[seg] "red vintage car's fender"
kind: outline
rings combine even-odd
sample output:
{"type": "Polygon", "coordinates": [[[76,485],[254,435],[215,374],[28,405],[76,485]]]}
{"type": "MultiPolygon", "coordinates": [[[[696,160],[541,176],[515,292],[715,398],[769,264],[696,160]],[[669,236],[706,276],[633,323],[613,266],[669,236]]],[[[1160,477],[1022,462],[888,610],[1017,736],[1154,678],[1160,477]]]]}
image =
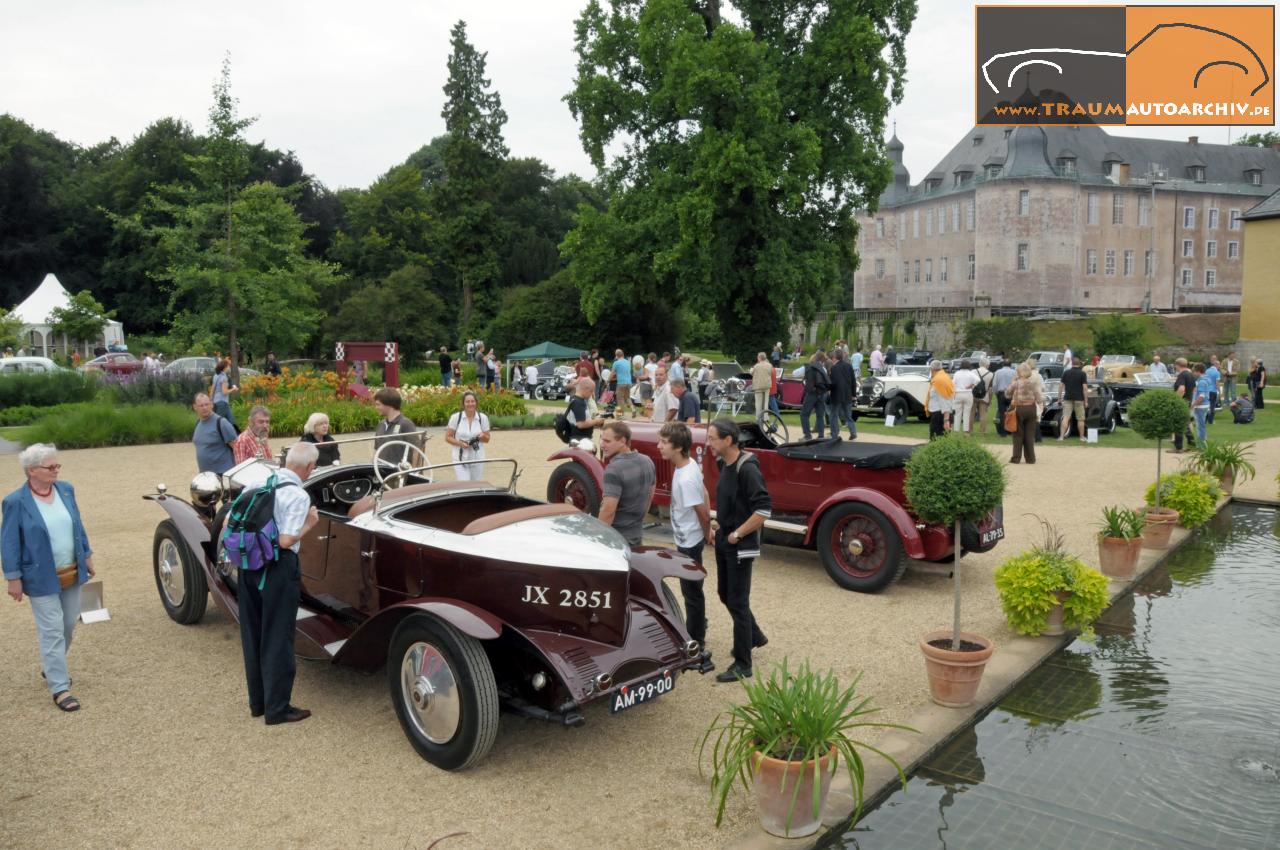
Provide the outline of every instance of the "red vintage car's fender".
{"type": "Polygon", "coordinates": [[[372,671],[385,662],[389,643],[396,627],[408,616],[418,613],[427,613],[446,622],[463,633],[479,640],[490,640],[498,638],[506,623],[491,613],[464,601],[442,597],[421,597],[388,607],[360,626],[347,640],[332,659],[336,663],[372,671]]]}
{"type": "Polygon", "coordinates": [[[642,546],[632,550],[629,565],[631,569],[630,580],[630,588],[633,594],[637,593],[654,603],[661,603],[661,587],[663,578],[672,577],[686,580],[703,581],[706,577],[706,570],[673,548],[642,546]]]}
{"type": "Polygon", "coordinates": [[[854,487],[841,490],[829,496],[810,517],[804,540],[806,545],[812,541],[815,531],[823,516],[829,509],[841,503],[854,502],[866,504],[881,512],[889,521],[898,533],[903,545],[903,550],[908,557],[915,559],[924,559],[926,554],[920,531],[916,526],[916,521],[897,501],[876,490],[860,487],[854,487]]]}
{"type": "Polygon", "coordinates": [[[594,454],[575,447],[567,447],[549,456],[548,461],[567,459],[574,460],[582,465],[592,476],[598,488],[603,492],[603,485],[604,467],[594,454]]]}
{"type": "Polygon", "coordinates": [[[211,564],[211,556],[208,550],[208,545],[211,541],[210,520],[198,512],[192,505],[181,499],[170,495],[148,494],[142,498],[155,502],[163,508],[194,555],[203,556],[207,564],[211,564]]]}

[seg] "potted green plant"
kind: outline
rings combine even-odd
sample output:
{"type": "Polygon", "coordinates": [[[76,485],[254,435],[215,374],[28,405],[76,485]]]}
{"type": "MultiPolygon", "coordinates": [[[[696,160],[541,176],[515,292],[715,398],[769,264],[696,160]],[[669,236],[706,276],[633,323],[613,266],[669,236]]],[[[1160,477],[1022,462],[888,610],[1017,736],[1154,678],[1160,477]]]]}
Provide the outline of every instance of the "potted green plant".
{"type": "Polygon", "coordinates": [[[932,699],[937,703],[949,707],[963,707],[973,703],[986,663],[994,650],[993,641],[978,634],[961,632],[961,523],[979,521],[1001,505],[1006,482],[1004,469],[991,453],[978,443],[951,435],[932,442],[916,450],[908,462],[905,494],[916,515],[925,522],[945,524],[953,527],[954,567],[953,621],[951,630],[928,632],[921,639],[920,646],[924,655],[932,699]]]}
{"type": "Polygon", "coordinates": [[[1140,557],[1142,545],[1142,534],[1145,523],[1142,513],[1122,506],[1110,506],[1103,509],[1103,519],[1100,525],[1099,542],[1099,565],[1101,573],[1114,579],[1127,579],[1132,575],[1140,557]]]}
{"type": "Polygon", "coordinates": [[[1210,475],[1192,470],[1185,470],[1177,473],[1162,476],[1157,484],[1150,485],[1146,492],[1147,504],[1162,502],[1177,512],[1180,524],[1190,529],[1208,521],[1216,513],[1217,501],[1223,494],[1217,480],[1210,475]]]}
{"type": "Polygon", "coordinates": [[[1221,490],[1228,496],[1233,493],[1234,483],[1247,481],[1256,476],[1256,469],[1251,463],[1253,444],[1244,445],[1234,442],[1206,441],[1197,447],[1189,460],[1188,467],[1218,479],[1221,490]]]}
{"type": "Polygon", "coordinates": [[[871,706],[871,699],[857,695],[858,678],[843,689],[832,672],[815,672],[806,659],[793,673],[785,657],[766,677],[739,680],[747,701],[727,708],[711,723],[699,746],[700,772],[709,747],[713,799],[716,805],[716,827],[721,825],[728,796],[737,780],[745,791],[754,785],[762,828],[774,835],[793,838],[813,834],[820,827],[822,807],[842,761],[851,782],[856,821],[862,807],[864,767],[861,750],[877,754],[893,765],[905,787],[906,778],[899,764],[885,752],[856,738],[862,728],[892,728],[915,731],[909,727],[864,719],[880,710],[871,706]]]}
{"type": "MultiPolygon", "coordinates": [[[[1141,393],[1129,404],[1128,415],[1130,427],[1143,438],[1156,440],[1157,458],[1157,481],[1161,474],[1161,444],[1163,439],[1183,430],[1186,426],[1190,415],[1188,402],[1171,390],[1151,389],[1141,393]]],[[[1158,492],[1154,505],[1146,509],[1143,536],[1144,546],[1148,548],[1161,549],[1167,548],[1173,526],[1178,520],[1176,511],[1161,505],[1158,492]]]]}
{"type": "Polygon", "coordinates": [[[1012,628],[1021,634],[1057,636],[1068,630],[1080,629],[1086,636],[1092,635],[1092,625],[1110,601],[1105,577],[1065,550],[1063,537],[1050,522],[1040,519],[1045,537],[1041,544],[1004,562],[995,572],[995,584],[1000,596],[1002,607],[1012,628]]]}

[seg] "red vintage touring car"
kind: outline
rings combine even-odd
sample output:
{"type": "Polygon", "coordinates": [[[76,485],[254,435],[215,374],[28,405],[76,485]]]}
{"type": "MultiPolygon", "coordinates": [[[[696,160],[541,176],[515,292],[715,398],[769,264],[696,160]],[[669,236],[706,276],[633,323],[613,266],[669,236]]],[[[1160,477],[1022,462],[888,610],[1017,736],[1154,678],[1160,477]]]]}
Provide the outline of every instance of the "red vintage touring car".
{"type": "MultiPolygon", "coordinates": [[[[487,474],[509,472],[506,482],[430,480],[449,464],[403,469],[378,460],[389,449],[410,444],[391,441],[370,462],[318,468],[303,485],[322,518],[301,544],[302,593],[294,649],[300,657],[330,661],[372,673],[386,664],[392,700],[405,734],[423,758],[444,769],[464,769],[481,760],[496,740],[499,709],[571,727],[584,724],[583,705],[604,700],[615,714],[668,693],[684,669],[713,669],[686,630],[680,607],[663,578],[704,579],[703,569],[677,553],[658,548],[630,548],[616,531],[570,505],[543,503],[516,495],[517,466],[509,459],[483,461],[487,474]]],[[[260,486],[274,467],[251,459],[221,476],[201,472],[192,482],[190,504],[159,488],[148,496],[170,515],[156,529],[153,547],[155,578],[164,609],[179,624],[197,623],[210,595],[230,618],[238,621],[238,568],[225,557],[219,535],[230,501],[246,486],[260,486]]]]}
{"type": "MultiPolygon", "coordinates": [[[[773,501],[772,518],[765,523],[765,531],[817,549],[828,575],[844,589],[867,592],[881,591],[902,575],[908,560],[947,561],[953,556],[953,532],[947,526],[922,523],[912,512],[904,496],[905,466],[915,446],[882,444],[832,438],[787,443],[785,426],[774,417],[769,425],[742,422],[743,448],[757,456],[773,501]]],[[[554,470],[548,484],[547,501],[553,503],[567,502],[589,513],[597,513],[601,499],[604,467],[589,443],[568,446],[550,458],[566,460],[554,470]]],[[[672,468],[658,453],[658,424],[629,422],[633,434],[632,447],[650,457],[657,468],[656,505],[670,504],[672,468]]],[[[982,552],[991,549],[1004,535],[1001,508],[980,522],[962,525],[962,552],[982,552]]],[[[713,507],[718,470],[713,454],[706,445],[706,425],[694,425],[693,429],[693,456],[701,466],[713,507]]]]}

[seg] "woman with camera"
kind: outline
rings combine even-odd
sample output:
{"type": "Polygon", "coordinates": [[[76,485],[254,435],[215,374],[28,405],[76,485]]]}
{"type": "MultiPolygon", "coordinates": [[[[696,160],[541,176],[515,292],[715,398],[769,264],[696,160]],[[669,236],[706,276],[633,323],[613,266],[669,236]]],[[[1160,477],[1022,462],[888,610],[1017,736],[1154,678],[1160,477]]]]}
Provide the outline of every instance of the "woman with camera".
{"type": "Polygon", "coordinates": [[[484,464],[476,462],[484,460],[484,444],[490,441],[490,424],[487,415],[478,411],[478,397],[473,391],[465,391],[462,396],[462,409],[450,416],[445,436],[445,442],[452,447],[452,460],[464,464],[456,467],[457,480],[481,480],[484,464]]]}

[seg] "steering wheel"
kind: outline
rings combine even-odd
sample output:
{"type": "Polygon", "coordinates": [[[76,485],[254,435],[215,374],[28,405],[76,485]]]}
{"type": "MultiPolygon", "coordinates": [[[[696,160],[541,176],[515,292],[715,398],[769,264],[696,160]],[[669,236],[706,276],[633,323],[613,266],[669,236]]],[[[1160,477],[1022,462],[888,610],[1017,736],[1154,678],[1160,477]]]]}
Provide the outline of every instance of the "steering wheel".
{"type": "MultiPolygon", "coordinates": [[[[394,446],[406,448],[418,454],[423,462],[419,466],[428,466],[429,462],[425,451],[415,444],[401,440],[393,440],[385,443],[376,450],[373,459],[373,473],[381,490],[388,489],[387,481],[392,478],[403,477],[404,473],[415,468],[409,464],[407,460],[402,460],[395,465],[398,471],[385,478],[382,473],[382,461],[381,456],[387,449],[394,446]]],[[[389,465],[390,461],[384,461],[389,465]]]]}
{"type": "Polygon", "coordinates": [[[788,427],[778,414],[771,410],[767,410],[758,420],[762,433],[777,446],[790,442],[788,427]]]}

